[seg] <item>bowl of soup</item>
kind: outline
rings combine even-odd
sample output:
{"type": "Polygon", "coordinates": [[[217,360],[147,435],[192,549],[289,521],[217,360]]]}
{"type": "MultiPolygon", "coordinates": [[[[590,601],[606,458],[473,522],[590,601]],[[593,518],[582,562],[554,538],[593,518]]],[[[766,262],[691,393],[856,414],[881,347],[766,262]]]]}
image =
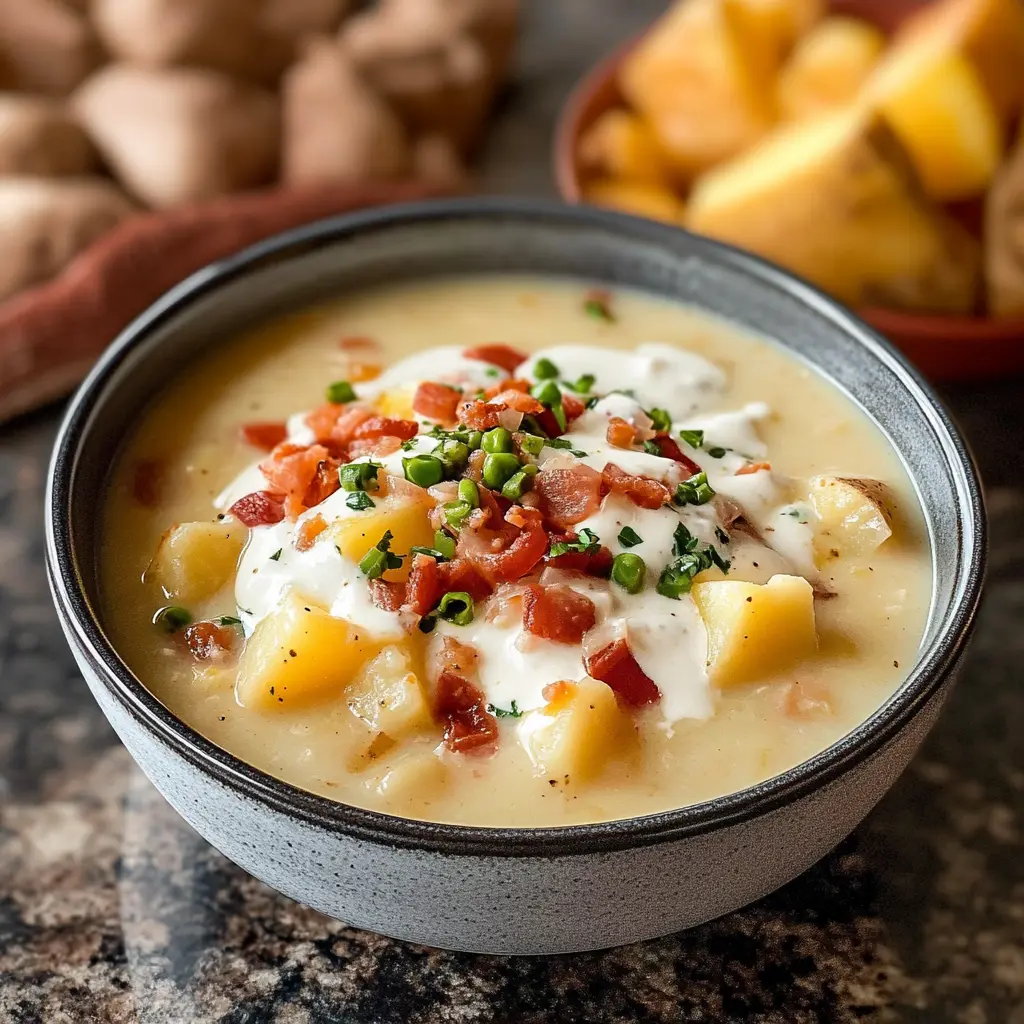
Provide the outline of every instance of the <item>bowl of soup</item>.
{"type": "Polygon", "coordinates": [[[273,239],[188,279],[116,339],[72,402],[57,442],[48,495],[48,568],[64,630],[96,699],[141,769],[190,824],[228,857],[281,892],[352,925],[431,945],[501,954],[577,951],[636,941],[695,925],[757,899],[800,873],[854,828],[905,767],[940,711],[971,629],[984,569],[984,516],[972,459],[934,396],[892,348],[836,303],[753,257],[675,229],[603,211],[531,202],[463,200],[392,208],[329,220],[273,239]]]}

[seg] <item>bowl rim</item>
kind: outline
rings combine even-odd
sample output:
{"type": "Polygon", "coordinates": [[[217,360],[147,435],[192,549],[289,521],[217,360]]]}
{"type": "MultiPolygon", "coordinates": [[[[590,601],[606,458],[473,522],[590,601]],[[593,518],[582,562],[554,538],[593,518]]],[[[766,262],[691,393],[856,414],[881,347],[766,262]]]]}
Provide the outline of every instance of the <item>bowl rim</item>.
{"type": "Polygon", "coordinates": [[[980,598],[986,558],[986,521],[977,470],[966,444],[931,388],[890,343],[831,298],[756,256],[700,236],[690,236],[693,244],[731,269],[788,293],[864,346],[894,374],[923,413],[943,449],[957,495],[964,571],[956,582],[937,637],[893,695],[869,717],[814,757],[749,788],[688,806],[615,821],[546,827],[472,826],[413,820],[332,800],[273,777],[211,742],[170,712],[127,667],[105,635],[86,592],[72,541],[71,504],[84,432],[115,371],[138,343],[195,301],[252,271],[396,225],[486,218],[569,222],[628,233],[669,246],[682,229],[609,211],[549,201],[500,198],[470,198],[405,203],[340,215],[283,232],[196,272],[157,301],[116,337],[71,400],[56,438],[45,491],[46,563],[51,591],[68,640],[90,662],[105,689],[137,723],[192,764],[245,799],[258,799],[277,811],[316,827],[382,845],[446,854],[497,857],[582,855],[674,841],[743,822],[794,802],[861,763],[895,736],[927,703],[954,668],[969,638],[980,598]]]}

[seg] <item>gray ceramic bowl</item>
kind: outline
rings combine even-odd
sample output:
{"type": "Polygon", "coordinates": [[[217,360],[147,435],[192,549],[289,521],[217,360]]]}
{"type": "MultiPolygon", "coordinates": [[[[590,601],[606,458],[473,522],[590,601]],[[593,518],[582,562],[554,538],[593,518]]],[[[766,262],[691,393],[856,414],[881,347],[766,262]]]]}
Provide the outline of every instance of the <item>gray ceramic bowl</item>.
{"type": "Polygon", "coordinates": [[[299,901],[356,926],[436,946],[497,953],[545,953],[591,949],[653,937],[703,922],[757,899],[806,869],[853,829],[903,770],[934,722],[953,680],[978,604],[984,564],[984,515],[976,475],[965,446],[931,392],[893,349],[837,304],[777,269],[719,244],[645,221],[584,208],[520,202],[471,200],[389,208],[327,221],[281,236],[198,273],[165,297],[117,338],[73,400],[57,441],[47,500],[49,576],[64,630],[89,686],[121,739],[157,788],[195,829],[242,868],[299,901]],[[280,782],[216,747],[169,713],[124,665],[106,637],[96,609],[96,514],[113,452],[163,382],[214,338],[339,292],[398,280],[507,271],[576,276],[680,299],[776,339],[851,396],[886,434],[904,459],[925,508],[936,579],[931,617],[917,663],[894,697],[856,730],[815,758],[752,789],[679,810],[610,823],[547,829],[489,829],[422,823],[335,803],[280,782]]]}

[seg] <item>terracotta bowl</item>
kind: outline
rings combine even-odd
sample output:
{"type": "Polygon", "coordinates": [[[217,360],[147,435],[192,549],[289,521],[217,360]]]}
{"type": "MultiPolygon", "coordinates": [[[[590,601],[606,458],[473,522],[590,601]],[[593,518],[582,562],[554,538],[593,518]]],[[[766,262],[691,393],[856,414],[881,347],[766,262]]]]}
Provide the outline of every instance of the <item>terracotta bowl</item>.
{"type": "MultiPolygon", "coordinates": [[[[933,380],[976,379],[1024,372],[1024,316],[998,318],[979,315],[927,315],[882,308],[858,309],[861,318],[898,345],[909,358],[933,380]]],[[[582,203],[581,184],[582,176],[576,157],[580,137],[601,113],[625,103],[617,85],[618,69],[638,40],[633,38],[596,65],[576,86],[563,108],[556,130],[553,159],[557,186],[563,198],[572,203],[582,203]]],[[[832,0],[833,11],[864,18],[891,33],[906,16],[922,4],[922,0],[832,0]]],[[[977,219],[976,211],[967,210],[967,219],[977,219]]]]}

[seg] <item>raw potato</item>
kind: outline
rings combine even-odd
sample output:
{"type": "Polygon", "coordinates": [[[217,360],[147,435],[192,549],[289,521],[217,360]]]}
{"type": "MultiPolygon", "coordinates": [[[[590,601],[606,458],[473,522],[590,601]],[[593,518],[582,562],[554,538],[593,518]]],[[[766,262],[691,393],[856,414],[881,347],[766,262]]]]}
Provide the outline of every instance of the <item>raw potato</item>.
{"type": "Polygon", "coordinates": [[[694,230],[751,250],[802,275],[849,305],[878,306],[940,312],[969,312],[974,309],[979,289],[980,255],[976,241],[924,196],[900,145],[879,117],[856,110],[781,128],[751,152],[710,172],[698,181],[688,200],[686,225],[694,230]]]}
{"type": "Polygon", "coordinates": [[[368,789],[377,793],[386,807],[393,812],[400,813],[415,810],[421,814],[449,783],[449,768],[440,755],[433,749],[421,744],[405,753],[391,763],[390,767],[369,778],[365,784],[368,789]]]}
{"type": "Polygon", "coordinates": [[[22,91],[64,96],[71,92],[101,61],[102,53],[89,22],[83,15],[57,0],[0,0],[0,65],[4,72],[4,87],[22,91]]]}
{"type": "Polygon", "coordinates": [[[744,684],[780,673],[815,653],[817,649],[812,587],[804,578],[795,576],[775,575],[764,585],[725,580],[696,583],[692,589],[693,599],[704,621],[708,635],[708,665],[711,678],[720,688],[744,684]]]}
{"type": "Polygon", "coordinates": [[[669,188],[627,181],[606,179],[593,181],[584,186],[584,198],[587,203],[675,224],[681,223],[684,211],[683,201],[669,188]]]}
{"type": "Polygon", "coordinates": [[[588,782],[597,777],[608,763],[632,752],[636,737],[631,721],[620,708],[613,692],[605,683],[589,678],[571,685],[546,707],[530,713],[523,721],[521,729],[522,741],[538,773],[563,785],[588,782]]]}
{"type": "Polygon", "coordinates": [[[667,186],[671,177],[669,168],[653,130],[640,116],[622,109],[612,109],[602,114],[582,136],[579,146],[579,157],[583,168],[588,174],[655,186],[667,186]]]}
{"type": "Polygon", "coordinates": [[[220,521],[197,521],[178,524],[168,530],[162,538],[151,566],[154,576],[168,598],[190,605],[213,595],[235,577],[239,558],[248,536],[248,530],[244,525],[231,519],[220,521]]]}
{"type": "Polygon", "coordinates": [[[976,197],[988,186],[1001,160],[1003,144],[999,118],[979,76],[967,59],[954,51],[933,53],[929,47],[907,45],[891,50],[867,86],[868,100],[878,108],[907,150],[928,194],[940,202],[976,197]]]}
{"type": "Polygon", "coordinates": [[[988,311],[997,316],[1008,316],[1024,313],[1024,145],[1021,140],[997,174],[986,196],[984,236],[988,311]]]}
{"type": "Polygon", "coordinates": [[[0,299],[4,299],[27,287],[50,279],[63,269],[81,250],[135,212],[135,208],[113,183],[99,178],[44,179],[40,178],[0,178],[0,299]]]}
{"type": "Polygon", "coordinates": [[[96,166],[97,156],[91,142],[61,102],[43,97],[13,94],[0,94],[0,175],[9,176],[21,175],[47,177],[57,177],[89,174],[96,166]]]}
{"type": "Polygon", "coordinates": [[[370,636],[364,628],[354,626],[295,594],[289,593],[280,607],[260,621],[246,641],[239,663],[235,695],[242,706],[268,710],[288,710],[306,707],[340,697],[365,661],[379,651],[382,644],[370,636]]]}
{"type": "Polygon", "coordinates": [[[624,96],[650,123],[678,173],[687,178],[745,150],[767,132],[773,120],[771,82],[760,76],[741,35],[721,0],[681,0],[657,23],[625,61],[619,79],[624,96]]]}
{"type": "Polygon", "coordinates": [[[391,644],[365,664],[348,688],[348,705],[351,711],[375,732],[382,732],[396,741],[427,730],[434,724],[420,675],[415,671],[414,659],[409,651],[398,645],[391,644]]]}
{"type": "Polygon", "coordinates": [[[967,58],[980,78],[1001,120],[1005,123],[1017,116],[1024,101],[1024,4],[1019,0],[939,0],[928,5],[903,23],[893,45],[900,48],[910,44],[944,52],[959,52],[967,58]]]}
{"type": "Polygon", "coordinates": [[[892,531],[891,501],[884,483],[875,479],[821,476],[811,479],[809,492],[811,501],[818,518],[818,525],[815,536],[815,547],[818,558],[823,561],[831,557],[842,556],[857,557],[869,554],[891,537],[892,531]]]}
{"type": "Polygon", "coordinates": [[[410,171],[412,156],[405,129],[394,113],[359,77],[351,61],[336,43],[326,40],[318,40],[310,45],[303,60],[292,67],[284,78],[282,98],[284,115],[283,180],[290,185],[322,183],[344,183],[398,177],[410,171]]]}
{"type": "Polygon", "coordinates": [[[218,70],[230,75],[267,82],[276,77],[293,56],[294,43],[284,35],[274,36],[261,22],[259,0],[94,0],[91,13],[98,32],[115,58],[146,68],[157,68],[184,65],[218,70]]]}
{"type": "Polygon", "coordinates": [[[84,84],[75,97],[76,109],[88,133],[123,184],[148,206],[165,207],[253,188],[273,181],[277,167],[280,130],[277,98],[261,88],[238,81],[214,71],[187,68],[145,69],[116,64],[107,66],[84,84]]]}
{"type": "MultiPolygon", "coordinates": [[[[328,527],[330,538],[344,557],[358,563],[370,548],[374,547],[389,529],[393,535],[390,550],[397,555],[407,555],[411,546],[432,547],[434,534],[427,517],[430,504],[425,501],[412,500],[404,496],[389,496],[383,499],[376,499],[376,508],[337,520],[328,527]]],[[[405,580],[408,576],[411,559],[406,557],[401,569],[388,571],[387,579],[405,580]]]]}
{"type": "Polygon", "coordinates": [[[832,16],[822,21],[800,40],[788,62],[781,70],[777,87],[778,104],[781,117],[786,120],[798,120],[839,108],[853,101],[879,59],[885,46],[885,37],[877,28],[859,19],[841,16],[832,16]]]}

